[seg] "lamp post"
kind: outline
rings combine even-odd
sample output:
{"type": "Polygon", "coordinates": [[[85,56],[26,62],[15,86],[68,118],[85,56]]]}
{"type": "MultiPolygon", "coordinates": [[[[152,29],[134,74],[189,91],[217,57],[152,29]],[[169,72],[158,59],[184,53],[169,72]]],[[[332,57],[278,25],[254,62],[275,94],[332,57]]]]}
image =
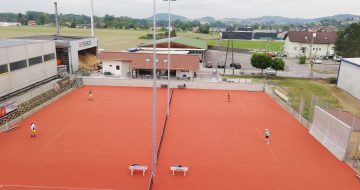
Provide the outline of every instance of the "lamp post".
{"type": "Polygon", "coordinates": [[[170,114],[170,96],[171,98],[170,91],[170,73],[171,67],[170,69],[171,61],[171,57],[170,53],[171,45],[171,28],[172,30],[171,23],[171,1],[177,1],[175,0],[162,0],[164,1],[168,1],[168,61],[167,59],[168,67],[168,76],[167,95],[167,116],[171,115],[170,114]]]}
{"type": "Polygon", "coordinates": [[[156,99],[157,94],[156,89],[156,64],[157,64],[156,57],[156,0],[153,0],[153,104],[152,123],[152,176],[154,177],[156,174],[157,152],[156,154],[156,105],[157,97],[156,99]]]}
{"type": "Polygon", "coordinates": [[[316,33],[312,33],[311,43],[309,43],[308,38],[309,37],[305,36],[305,39],[309,45],[310,49],[309,54],[310,64],[311,68],[310,73],[310,77],[313,77],[313,63],[314,65],[313,61],[314,63],[312,56],[313,56],[312,53],[312,48],[314,40],[315,37],[316,39],[316,33]]]}
{"type": "Polygon", "coordinates": [[[93,38],[95,34],[94,33],[94,11],[93,4],[93,0],[91,0],[91,34],[93,38]]]}

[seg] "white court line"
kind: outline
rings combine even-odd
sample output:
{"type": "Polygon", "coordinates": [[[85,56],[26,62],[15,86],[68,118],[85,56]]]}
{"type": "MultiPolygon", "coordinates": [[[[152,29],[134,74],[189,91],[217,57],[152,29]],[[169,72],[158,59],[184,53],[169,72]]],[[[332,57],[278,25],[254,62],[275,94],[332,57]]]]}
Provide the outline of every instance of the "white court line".
{"type": "Polygon", "coordinates": [[[39,186],[23,185],[12,185],[2,184],[1,186],[0,184],[0,188],[5,187],[13,187],[28,188],[32,188],[49,189],[56,189],[73,190],[117,190],[115,189],[111,189],[95,188],[84,188],[78,187],[80,188],[72,187],[62,187],[46,186],[39,186]]]}
{"type": "Polygon", "coordinates": [[[64,129],[57,135],[52,139],[45,145],[44,146],[40,151],[41,152],[42,152],[53,143],[63,134],[64,134],[67,129],[75,125],[74,124],[73,122],[64,129]]]}
{"type": "MultiPolygon", "coordinates": [[[[282,168],[282,164],[280,160],[274,152],[271,147],[272,146],[267,145],[268,148],[276,160],[280,163],[280,164],[282,168]]],[[[260,136],[260,137],[264,138],[262,137],[265,136],[265,132],[263,136],[257,127],[255,123],[254,125],[256,130],[260,136]]]]}

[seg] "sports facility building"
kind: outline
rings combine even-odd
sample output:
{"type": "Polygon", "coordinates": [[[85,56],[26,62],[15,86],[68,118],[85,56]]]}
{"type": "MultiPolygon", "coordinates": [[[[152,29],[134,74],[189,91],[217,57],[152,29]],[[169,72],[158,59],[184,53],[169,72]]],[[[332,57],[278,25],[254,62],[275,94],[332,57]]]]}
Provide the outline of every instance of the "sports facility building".
{"type": "MultiPolygon", "coordinates": [[[[208,45],[206,41],[197,39],[182,37],[175,37],[173,38],[167,39],[169,38],[158,40],[156,41],[156,45],[158,53],[167,53],[169,41],[172,54],[185,54],[198,55],[200,59],[201,62],[203,62],[205,58],[205,53],[208,49],[208,45]]],[[[140,44],[138,50],[141,51],[152,51],[153,47],[153,43],[151,41],[150,43],[140,44]]]]}
{"type": "MultiPolygon", "coordinates": [[[[149,53],[143,53],[121,52],[101,52],[98,57],[102,60],[103,70],[103,74],[120,75],[124,75],[131,74],[131,78],[150,78],[152,75],[153,61],[153,54],[149,53]]],[[[199,65],[200,61],[199,57],[195,55],[179,54],[172,54],[171,56],[170,73],[171,77],[176,77],[179,79],[187,79],[192,78],[197,74],[195,74],[199,69],[199,65]]],[[[159,78],[167,78],[168,58],[168,54],[157,54],[157,74],[159,78]]]]}
{"type": "Polygon", "coordinates": [[[7,96],[37,83],[41,83],[52,80],[57,76],[55,41],[34,40],[14,39],[4,39],[0,41],[0,103],[7,96]]]}
{"type": "Polygon", "coordinates": [[[54,41],[56,46],[56,53],[57,61],[58,65],[63,65],[67,66],[67,71],[70,73],[74,73],[79,70],[80,64],[79,57],[91,54],[95,56],[97,55],[98,43],[98,39],[94,37],[69,36],[46,35],[39,36],[29,36],[19,38],[21,39],[44,40],[54,41]]]}
{"type": "Polygon", "coordinates": [[[344,90],[356,98],[360,100],[360,89],[359,85],[360,81],[360,58],[347,58],[341,60],[341,63],[339,71],[338,78],[337,86],[342,89],[344,90]]]}

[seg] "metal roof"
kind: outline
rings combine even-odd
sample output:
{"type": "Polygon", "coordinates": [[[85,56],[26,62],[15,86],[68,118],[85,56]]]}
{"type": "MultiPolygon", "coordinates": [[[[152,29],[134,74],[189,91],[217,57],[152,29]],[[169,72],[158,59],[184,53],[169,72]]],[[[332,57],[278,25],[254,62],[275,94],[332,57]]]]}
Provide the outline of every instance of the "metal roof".
{"type": "Polygon", "coordinates": [[[17,39],[0,39],[0,48],[9,47],[25,45],[30,44],[44,42],[44,40],[33,40],[17,39]]]}
{"type": "Polygon", "coordinates": [[[26,39],[43,40],[49,40],[66,41],[74,41],[83,39],[92,38],[94,37],[78,36],[59,36],[58,39],[56,35],[40,35],[38,36],[28,36],[13,38],[16,39],[26,39]]]}
{"type": "MultiPolygon", "coordinates": [[[[206,41],[197,39],[182,37],[173,37],[175,38],[170,38],[170,42],[173,43],[181,44],[187,46],[199,49],[208,49],[208,45],[206,41]]],[[[169,39],[167,38],[159,40],[156,41],[156,43],[157,45],[162,44],[167,44],[169,41],[169,39]]],[[[147,47],[153,44],[154,43],[150,42],[145,44],[141,44],[138,46],[143,47],[147,47]]]]}
{"type": "Polygon", "coordinates": [[[343,58],[342,61],[346,62],[344,63],[349,63],[354,65],[360,67],[360,58],[343,58]]]}

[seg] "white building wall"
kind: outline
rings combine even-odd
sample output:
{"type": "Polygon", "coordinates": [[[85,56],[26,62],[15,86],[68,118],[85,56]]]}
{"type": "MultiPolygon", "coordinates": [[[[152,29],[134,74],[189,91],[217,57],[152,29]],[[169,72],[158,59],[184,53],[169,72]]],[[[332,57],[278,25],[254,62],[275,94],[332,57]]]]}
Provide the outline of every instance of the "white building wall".
{"type": "MultiPolygon", "coordinates": [[[[285,42],[285,45],[284,50],[287,56],[290,57],[299,57],[304,55],[304,54],[301,49],[304,47],[306,48],[305,55],[308,57],[310,57],[310,44],[305,43],[291,42],[288,37],[285,42]]],[[[334,55],[334,44],[313,44],[312,47],[313,48],[312,52],[313,56],[321,57],[325,56],[329,56],[334,55]]]]}
{"type": "Polygon", "coordinates": [[[191,77],[189,78],[194,78],[194,71],[188,70],[176,70],[176,77],[183,78],[184,76],[184,74],[187,78],[191,77]]]}
{"type": "Polygon", "coordinates": [[[0,48],[0,65],[8,65],[9,72],[0,75],[0,96],[10,93],[45,79],[57,75],[56,59],[47,62],[29,66],[29,63],[27,61],[27,67],[12,71],[10,71],[10,63],[22,60],[27,60],[34,57],[41,56],[51,53],[56,54],[55,46],[55,42],[39,42],[25,45],[8,47],[4,48],[0,48]]]}
{"type": "Polygon", "coordinates": [[[103,75],[105,72],[109,72],[113,74],[114,75],[118,76],[122,76],[126,75],[129,71],[129,62],[117,61],[103,61],[102,66],[103,66],[102,71],[103,69],[103,75]],[[117,70],[117,65],[119,68],[119,70],[117,70]]]}
{"type": "Polygon", "coordinates": [[[357,66],[343,60],[340,68],[337,86],[350,94],[360,100],[360,85],[359,87],[360,81],[360,66],[357,66]]]}

